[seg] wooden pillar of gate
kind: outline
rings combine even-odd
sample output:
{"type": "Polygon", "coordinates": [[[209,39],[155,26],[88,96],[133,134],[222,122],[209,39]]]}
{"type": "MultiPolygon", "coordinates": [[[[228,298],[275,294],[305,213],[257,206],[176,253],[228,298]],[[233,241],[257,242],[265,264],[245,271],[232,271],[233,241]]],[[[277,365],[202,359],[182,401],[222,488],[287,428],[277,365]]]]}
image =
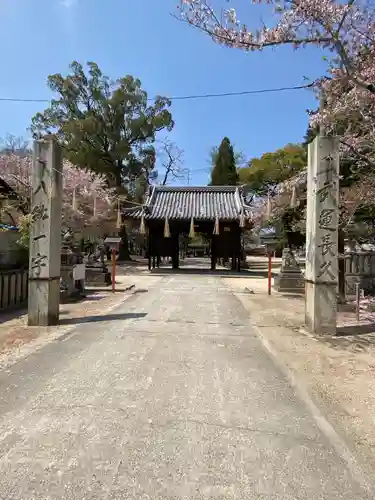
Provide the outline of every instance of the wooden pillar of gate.
{"type": "Polygon", "coordinates": [[[147,240],[148,249],[148,269],[151,270],[152,264],[152,260],[151,262],[152,256],[151,258],[152,248],[152,232],[149,228],[148,241],[147,240]]]}
{"type": "Polygon", "coordinates": [[[172,235],[171,247],[172,249],[172,268],[174,269],[178,269],[179,267],[179,237],[178,233],[176,233],[172,235]]]}
{"type": "Polygon", "coordinates": [[[216,249],[217,247],[216,236],[213,235],[211,238],[211,270],[215,270],[216,269],[217,257],[216,249]]]}

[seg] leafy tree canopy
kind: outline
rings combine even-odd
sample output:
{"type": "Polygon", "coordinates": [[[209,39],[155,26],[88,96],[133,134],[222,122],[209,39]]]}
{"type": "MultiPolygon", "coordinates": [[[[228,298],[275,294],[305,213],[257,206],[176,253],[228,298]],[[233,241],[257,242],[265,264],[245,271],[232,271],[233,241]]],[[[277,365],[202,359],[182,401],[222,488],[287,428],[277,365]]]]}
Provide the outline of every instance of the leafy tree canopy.
{"type": "Polygon", "coordinates": [[[307,163],[307,153],[306,148],[299,144],[289,144],[282,148],[275,151],[275,152],[263,154],[260,158],[252,158],[247,166],[239,169],[239,180],[241,184],[246,184],[250,192],[258,196],[272,195],[278,184],[292,177],[306,167],[307,163]]]}
{"type": "Polygon", "coordinates": [[[75,61],[70,66],[71,72],[66,76],[56,74],[48,76],[48,86],[57,96],[45,111],[33,116],[31,129],[35,138],[45,134],[54,134],[64,148],[66,158],[76,166],[105,175],[110,185],[119,189],[127,185],[153,168],[155,156],[153,144],[157,132],[164,129],[171,130],[174,124],[169,109],[171,103],[169,99],[159,96],[149,105],[147,93],[142,89],[140,80],[130,76],[125,76],[113,82],[102,73],[98,65],[93,62],[86,63],[88,68],[86,72],[81,64],[75,61]]]}

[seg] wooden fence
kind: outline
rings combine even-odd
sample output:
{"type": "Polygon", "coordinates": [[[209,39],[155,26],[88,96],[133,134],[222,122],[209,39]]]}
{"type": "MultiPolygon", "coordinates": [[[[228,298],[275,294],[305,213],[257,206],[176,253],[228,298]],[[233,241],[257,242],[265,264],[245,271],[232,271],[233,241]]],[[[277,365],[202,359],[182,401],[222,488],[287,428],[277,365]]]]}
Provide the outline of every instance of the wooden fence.
{"type": "Polygon", "coordinates": [[[1,312],[15,308],[24,306],[27,304],[28,292],[28,269],[18,269],[16,270],[0,270],[0,310],[1,312]]]}

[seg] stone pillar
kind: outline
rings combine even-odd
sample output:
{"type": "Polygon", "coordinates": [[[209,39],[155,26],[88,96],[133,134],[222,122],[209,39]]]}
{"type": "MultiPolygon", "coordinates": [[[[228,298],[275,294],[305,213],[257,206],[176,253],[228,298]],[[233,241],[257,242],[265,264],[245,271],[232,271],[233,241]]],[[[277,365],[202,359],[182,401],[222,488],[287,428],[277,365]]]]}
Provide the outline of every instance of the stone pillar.
{"type": "Polygon", "coordinates": [[[305,323],[308,330],[313,333],[324,334],[336,334],[337,306],[338,267],[338,233],[339,211],[339,152],[338,139],[331,137],[318,137],[309,145],[308,158],[307,204],[306,253],[306,272],[305,323]]]}
{"type": "Polygon", "coordinates": [[[34,148],[32,172],[31,213],[30,240],[28,317],[28,326],[45,326],[58,324],[59,318],[60,290],[60,264],[61,230],[62,190],[62,169],[61,150],[53,139],[34,141],[34,148]]]}

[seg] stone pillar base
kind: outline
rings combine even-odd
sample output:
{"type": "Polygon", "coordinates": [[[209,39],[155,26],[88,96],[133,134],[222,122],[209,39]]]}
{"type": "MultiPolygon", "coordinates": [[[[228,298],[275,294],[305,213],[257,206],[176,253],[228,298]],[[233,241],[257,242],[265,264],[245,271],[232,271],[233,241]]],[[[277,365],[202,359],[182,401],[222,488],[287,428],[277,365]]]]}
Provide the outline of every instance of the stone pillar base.
{"type": "Polygon", "coordinates": [[[28,326],[50,326],[57,325],[59,321],[60,291],[60,277],[54,279],[36,280],[29,281],[28,314],[28,326]]]}
{"type": "Polygon", "coordinates": [[[274,285],[277,291],[281,292],[290,293],[299,293],[303,294],[305,291],[305,285],[304,276],[296,259],[294,254],[290,248],[284,248],[282,254],[282,263],[281,270],[279,275],[275,277],[274,281],[274,285]]]}
{"type": "Polygon", "coordinates": [[[84,285],[87,286],[110,286],[112,283],[111,275],[108,271],[108,268],[104,266],[105,267],[90,267],[86,268],[86,275],[84,285]]]}
{"type": "Polygon", "coordinates": [[[323,284],[306,281],[305,290],[305,325],[308,331],[315,334],[326,334],[335,335],[337,330],[336,322],[337,316],[337,284],[335,283],[323,284]]]}
{"type": "Polygon", "coordinates": [[[305,294],[305,286],[304,277],[301,271],[298,269],[296,270],[292,270],[281,272],[280,275],[274,278],[274,286],[276,290],[282,293],[292,293],[305,294]]]}

